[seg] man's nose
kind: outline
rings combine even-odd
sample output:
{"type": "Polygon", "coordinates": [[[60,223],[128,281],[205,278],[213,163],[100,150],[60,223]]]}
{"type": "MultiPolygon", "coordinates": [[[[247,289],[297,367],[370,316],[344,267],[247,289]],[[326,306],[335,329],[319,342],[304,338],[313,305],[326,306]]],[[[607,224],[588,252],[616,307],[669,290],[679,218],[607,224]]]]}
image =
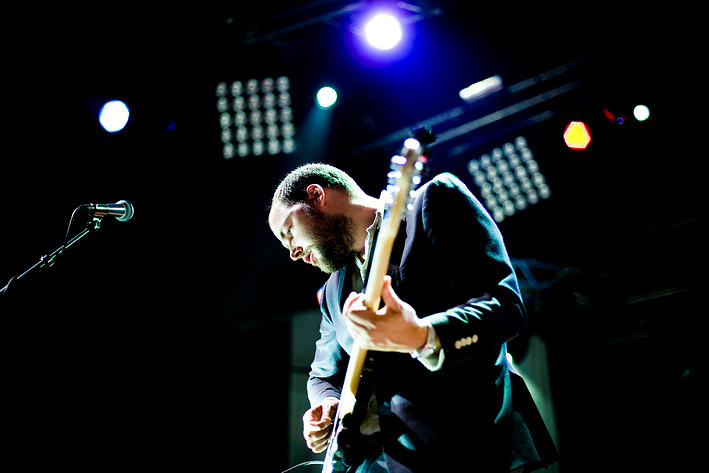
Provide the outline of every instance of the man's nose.
{"type": "Polygon", "coordinates": [[[303,254],[303,250],[301,246],[297,246],[292,248],[291,247],[290,256],[293,261],[297,261],[298,259],[302,258],[303,254]]]}

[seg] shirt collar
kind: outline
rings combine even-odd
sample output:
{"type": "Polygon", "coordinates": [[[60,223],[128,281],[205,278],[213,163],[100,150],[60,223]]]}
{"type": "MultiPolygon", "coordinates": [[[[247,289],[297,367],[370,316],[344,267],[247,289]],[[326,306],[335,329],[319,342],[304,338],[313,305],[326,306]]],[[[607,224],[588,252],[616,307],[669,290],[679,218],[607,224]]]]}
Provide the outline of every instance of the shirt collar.
{"type": "Polygon", "coordinates": [[[374,221],[367,229],[367,236],[365,242],[364,260],[361,262],[359,257],[355,257],[355,263],[359,270],[360,277],[363,281],[367,272],[370,262],[374,242],[376,234],[380,227],[382,220],[382,213],[379,208],[376,212],[374,221]]]}

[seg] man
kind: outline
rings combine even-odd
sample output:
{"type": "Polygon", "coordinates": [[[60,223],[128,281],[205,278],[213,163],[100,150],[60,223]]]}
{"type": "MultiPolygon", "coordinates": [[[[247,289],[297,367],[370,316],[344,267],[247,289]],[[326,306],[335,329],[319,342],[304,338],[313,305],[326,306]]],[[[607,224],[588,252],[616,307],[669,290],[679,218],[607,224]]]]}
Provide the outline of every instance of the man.
{"type": "Polygon", "coordinates": [[[382,308],[376,311],[365,309],[362,291],[381,219],[379,200],[364,193],[351,177],[339,169],[323,164],[309,164],[292,171],[276,188],[269,215],[269,226],[295,261],[301,259],[331,275],[319,293],[323,317],[307,389],[312,407],[304,416],[304,436],[309,448],[318,454],[326,449],[350,352],[355,340],[369,353],[354,409],[362,437],[359,452],[349,452],[360,460],[356,472],[511,472],[530,471],[556,461],[556,451],[522,380],[511,370],[506,357],[506,342],[518,335],[526,323],[526,314],[502,237],[492,219],[463,183],[450,174],[439,175],[416,191],[392,252],[389,274],[383,283],[382,308]]]}

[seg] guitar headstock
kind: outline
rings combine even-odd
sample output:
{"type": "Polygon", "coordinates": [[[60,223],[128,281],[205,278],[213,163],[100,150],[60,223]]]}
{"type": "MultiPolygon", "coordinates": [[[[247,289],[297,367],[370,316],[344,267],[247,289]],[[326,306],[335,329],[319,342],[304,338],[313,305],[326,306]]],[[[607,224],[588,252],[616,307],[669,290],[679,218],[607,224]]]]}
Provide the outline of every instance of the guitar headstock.
{"type": "Polygon", "coordinates": [[[406,206],[411,195],[421,181],[421,175],[427,158],[424,155],[424,147],[419,140],[412,138],[408,138],[404,143],[401,154],[393,156],[391,159],[387,188],[382,193],[381,197],[385,206],[385,214],[390,213],[396,208],[403,214],[403,209],[406,206]]]}
{"type": "Polygon", "coordinates": [[[365,306],[369,308],[379,308],[383,279],[387,271],[392,248],[401,224],[411,194],[421,180],[421,174],[426,159],[423,154],[425,148],[418,139],[410,138],[405,141],[401,154],[392,157],[387,188],[383,190],[380,199],[380,203],[383,207],[383,217],[369,270],[365,292],[365,306]]]}

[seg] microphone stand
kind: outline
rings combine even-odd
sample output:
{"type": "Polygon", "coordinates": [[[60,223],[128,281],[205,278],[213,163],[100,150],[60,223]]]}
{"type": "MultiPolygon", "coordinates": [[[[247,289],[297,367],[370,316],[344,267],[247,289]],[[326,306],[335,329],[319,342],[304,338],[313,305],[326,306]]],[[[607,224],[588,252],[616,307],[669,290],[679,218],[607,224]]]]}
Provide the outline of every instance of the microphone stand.
{"type": "Polygon", "coordinates": [[[38,262],[23,273],[15,278],[15,282],[35,272],[40,272],[46,268],[51,267],[54,263],[56,258],[63,253],[64,250],[68,249],[89,233],[96,232],[101,226],[102,217],[93,216],[91,222],[87,223],[86,228],[63,245],[50,254],[42,256],[38,262]]]}

